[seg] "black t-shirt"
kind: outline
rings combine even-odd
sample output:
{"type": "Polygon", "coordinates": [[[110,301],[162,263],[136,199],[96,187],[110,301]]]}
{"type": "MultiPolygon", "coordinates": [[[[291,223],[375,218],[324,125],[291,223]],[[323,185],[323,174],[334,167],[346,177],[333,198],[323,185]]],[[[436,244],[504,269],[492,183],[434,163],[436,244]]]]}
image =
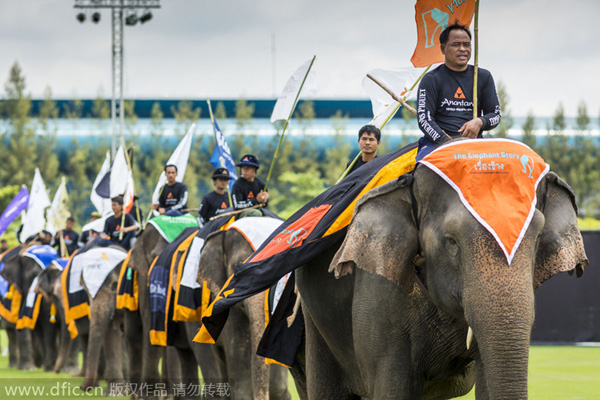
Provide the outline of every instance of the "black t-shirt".
{"type": "MultiPolygon", "coordinates": [[[[453,71],[443,64],[423,76],[419,86],[417,106],[417,115],[419,128],[431,142],[442,143],[460,135],[458,131],[463,124],[473,119],[473,83],[474,67],[470,65],[465,71],[453,71]]],[[[501,113],[499,101],[491,73],[484,69],[478,68],[478,114],[484,123],[478,136],[482,137],[482,130],[491,130],[500,123],[501,113]]]]}
{"type": "Polygon", "coordinates": [[[98,233],[95,231],[90,229],[90,230],[85,231],[81,234],[78,245],[81,247],[86,244],[91,240],[97,237],[98,233]]]}
{"type": "Polygon", "coordinates": [[[229,197],[227,193],[219,194],[215,191],[213,191],[203,197],[199,210],[199,215],[203,224],[207,222],[212,217],[223,213],[230,207],[229,202],[229,197]]]}
{"type": "Polygon", "coordinates": [[[165,210],[181,210],[187,208],[188,192],[187,186],[184,184],[177,181],[174,185],[170,186],[167,183],[163,186],[161,194],[158,201],[159,208],[165,208],[165,210]]]}
{"type": "MultiPolygon", "coordinates": [[[[352,168],[348,173],[346,176],[353,172],[357,169],[363,165],[367,164],[367,162],[363,161],[362,157],[359,157],[359,158],[352,168]]],[[[350,165],[352,163],[353,159],[347,163],[346,168],[347,169],[350,165]]],[[[377,157],[376,155],[375,158],[377,157]]]]}
{"type": "MultiPolygon", "coordinates": [[[[79,248],[78,242],[79,238],[79,234],[72,230],[68,231],[65,229],[60,232],[62,232],[65,245],[69,254],[72,255],[75,250],[79,248]]],[[[55,238],[55,243],[60,250],[59,234],[57,234],[55,238]]]]}
{"type": "MultiPolygon", "coordinates": [[[[120,233],[119,229],[121,225],[122,216],[117,218],[113,215],[106,219],[103,232],[110,237],[110,239],[113,243],[120,244],[121,242],[119,239],[120,233]]],[[[138,225],[132,216],[126,213],[124,223],[124,227],[128,227],[134,225],[138,225]]]]}
{"type": "Polygon", "coordinates": [[[260,191],[262,191],[265,185],[261,180],[255,177],[253,183],[241,177],[234,183],[232,190],[232,199],[234,207],[237,210],[254,206],[258,204],[256,197],[260,191]]]}

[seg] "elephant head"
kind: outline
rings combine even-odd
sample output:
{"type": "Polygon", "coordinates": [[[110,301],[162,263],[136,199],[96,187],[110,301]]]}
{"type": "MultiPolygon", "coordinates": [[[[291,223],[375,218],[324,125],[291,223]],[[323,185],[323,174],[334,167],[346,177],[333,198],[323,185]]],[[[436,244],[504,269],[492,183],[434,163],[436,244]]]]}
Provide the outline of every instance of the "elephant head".
{"type": "MultiPolygon", "coordinates": [[[[537,187],[537,206],[530,224],[510,264],[491,233],[482,226],[463,205],[454,189],[430,169],[420,165],[415,171],[368,193],[359,201],[345,240],[329,266],[338,277],[350,273],[356,268],[376,274],[400,286],[408,295],[418,287],[427,293],[430,300],[439,309],[465,326],[466,321],[474,334],[476,346],[467,356],[477,360],[477,393],[492,398],[526,398],[529,341],[534,317],[534,289],[559,272],[576,270],[579,277],[588,262],[584,251],[582,238],[577,226],[574,196],[570,186],[550,171],[537,187]],[[424,265],[413,262],[420,253],[425,257],[424,265]]],[[[459,337],[465,342],[466,331],[459,337]]]]}

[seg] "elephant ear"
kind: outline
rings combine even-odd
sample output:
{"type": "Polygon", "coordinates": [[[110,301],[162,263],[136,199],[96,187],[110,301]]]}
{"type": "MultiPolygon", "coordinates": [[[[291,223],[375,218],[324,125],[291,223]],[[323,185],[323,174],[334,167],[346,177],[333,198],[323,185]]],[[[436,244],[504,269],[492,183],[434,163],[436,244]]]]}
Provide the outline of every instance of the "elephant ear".
{"type": "Polygon", "coordinates": [[[413,215],[410,191],[410,187],[399,187],[406,178],[402,176],[398,182],[393,181],[368,192],[357,203],[353,217],[344,241],[331,262],[329,272],[333,272],[337,278],[344,275],[352,273],[354,267],[381,275],[388,280],[401,286],[408,292],[412,291],[414,280],[414,267],[412,261],[419,250],[418,233],[413,215]]]}
{"type": "Polygon", "coordinates": [[[578,277],[582,275],[585,267],[588,263],[584,248],[582,237],[578,228],[577,215],[577,210],[574,193],[570,186],[553,172],[549,172],[537,193],[542,194],[538,200],[538,208],[543,212],[545,219],[545,224],[538,242],[535,262],[536,266],[534,276],[534,289],[536,289],[547,280],[556,274],[566,271],[572,274],[575,269],[578,277]]]}
{"type": "Polygon", "coordinates": [[[197,281],[201,286],[206,279],[211,291],[215,293],[219,292],[222,285],[224,284],[228,277],[226,273],[224,250],[224,243],[226,231],[219,231],[212,233],[207,237],[201,252],[198,269],[197,277],[197,281]]]}

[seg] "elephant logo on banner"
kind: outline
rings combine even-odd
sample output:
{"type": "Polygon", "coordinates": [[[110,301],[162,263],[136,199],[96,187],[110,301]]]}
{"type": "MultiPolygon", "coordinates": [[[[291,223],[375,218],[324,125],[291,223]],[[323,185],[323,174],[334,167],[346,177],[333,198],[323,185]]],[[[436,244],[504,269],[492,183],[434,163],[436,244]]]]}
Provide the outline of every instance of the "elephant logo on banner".
{"type": "Polygon", "coordinates": [[[533,179],[532,172],[533,174],[534,166],[534,161],[532,157],[528,157],[527,155],[523,155],[520,159],[522,167],[523,167],[522,172],[525,174],[529,173],[528,174],[528,178],[529,178],[533,179]]]}
{"type": "Polygon", "coordinates": [[[425,48],[429,48],[434,46],[434,40],[436,33],[438,29],[442,30],[446,28],[448,24],[449,18],[449,14],[440,10],[437,8],[433,8],[433,9],[422,14],[423,24],[425,35],[425,48]]]}

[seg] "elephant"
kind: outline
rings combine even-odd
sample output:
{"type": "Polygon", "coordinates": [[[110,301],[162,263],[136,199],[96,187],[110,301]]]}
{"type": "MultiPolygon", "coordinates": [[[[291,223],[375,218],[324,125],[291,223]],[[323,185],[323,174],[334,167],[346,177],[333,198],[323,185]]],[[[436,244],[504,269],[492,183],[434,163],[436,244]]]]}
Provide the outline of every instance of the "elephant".
{"type": "Polygon", "coordinates": [[[54,368],[55,373],[63,372],[70,373],[77,376],[80,372],[78,360],[80,345],[80,336],[72,339],[65,320],[63,296],[60,279],[62,272],[56,265],[51,264],[44,270],[38,276],[37,290],[44,298],[47,302],[55,305],[57,313],[56,318],[56,323],[60,324],[60,343],[58,355],[54,368]]]}
{"type": "MultiPolygon", "coordinates": [[[[265,293],[252,297],[231,308],[228,323],[214,346],[217,347],[221,365],[225,366],[224,376],[232,382],[232,389],[236,399],[291,399],[287,384],[287,368],[277,365],[266,365],[264,359],[254,354],[265,328],[265,293]]],[[[245,236],[235,229],[216,231],[208,236],[201,252],[196,281],[201,285],[206,281],[211,293],[211,302],[233,272],[233,267],[247,259],[254,251],[245,236]]]]}
{"type": "Polygon", "coordinates": [[[123,262],[119,262],[106,278],[93,299],[83,279],[80,281],[88,294],[90,301],[89,332],[85,370],[85,378],[81,388],[86,389],[98,385],[99,373],[99,366],[101,362],[101,355],[103,355],[106,361],[103,378],[108,382],[107,393],[111,392],[111,385],[122,386],[128,373],[127,358],[124,339],[124,314],[123,310],[116,309],[116,295],[119,272],[123,262]]]}
{"type": "Polygon", "coordinates": [[[1,326],[5,330],[7,335],[8,341],[9,368],[16,368],[18,364],[18,349],[16,335],[16,324],[10,322],[4,319],[5,318],[0,318],[0,322],[1,326]]]}
{"type": "MultiPolygon", "coordinates": [[[[58,341],[56,324],[50,323],[50,313],[51,305],[42,297],[38,319],[34,331],[27,329],[19,329],[16,334],[19,358],[18,363],[18,368],[24,370],[35,370],[37,365],[42,365],[45,371],[53,371],[58,351],[58,341]]],[[[21,255],[23,249],[19,254],[3,259],[5,266],[2,271],[2,276],[14,286],[24,298],[34,280],[43,269],[32,259],[21,255]]],[[[34,242],[29,245],[37,244],[34,242]]]]}
{"type": "Polygon", "coordinates": [[[409,399],[444,399],[465,395],[475,385],[477,399],[527,399],[528,358],[531,330],[534,318],[534,290],[555,274],[565,271],[581,275],[588,262],[576,218],[577,209],[571,187],[551,171],[537,185],[537,205],[523,239],[510,265],[494,238],[467,210],[452,187],[427,167],[419,164],[414,172],[367,192],[358,202],[345,237],[316,259],[300,267],[296,276],[306,324],[306,362],[308,397],[312,399],[394,398],[409,399]]]}

